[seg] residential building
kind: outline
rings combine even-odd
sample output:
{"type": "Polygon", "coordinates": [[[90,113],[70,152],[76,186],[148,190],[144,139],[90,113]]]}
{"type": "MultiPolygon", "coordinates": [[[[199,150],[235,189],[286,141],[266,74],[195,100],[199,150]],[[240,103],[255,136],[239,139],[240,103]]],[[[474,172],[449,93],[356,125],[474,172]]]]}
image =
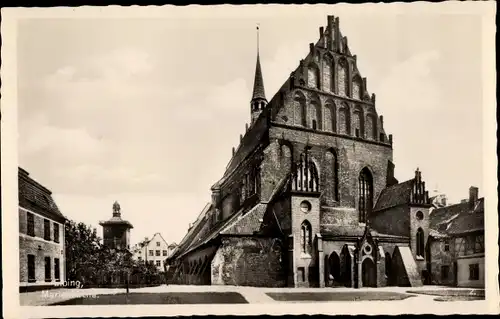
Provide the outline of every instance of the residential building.
{"type": "Polygon", "coordinates": [[[65,248],[65,223],[67,219],[59,210],[52,196],[52,192],[44,186],[32,178],[26,170],[18,167],[19,224],[19,251],[20,273],[20,291],[28,291],[49,288],[64,283],[66,271],[65,248]]]}
{"type": "Polygon", "coordinates": [[[135,245],[132,250],[134,260],[140,260],[145,262],[154,264],[160,271],[165,271],[165,261],[169,254],[171,250],[169,246],[160,233],[155,233],[151,239],[146,237],[143,241],[135,245]]]}
{"type": "Polygon", "coordinates": [[[478,198],[478,187],[469,187],[469,199],[457,204],[451,205],[433,210],[430,215],[430,226],[431,230],[427,250],[427,268],[432,275],[428,283],[443,285],[447,285],[463,287],[485,287],[485,253],[484,230],[484,198],[478,198]]]}

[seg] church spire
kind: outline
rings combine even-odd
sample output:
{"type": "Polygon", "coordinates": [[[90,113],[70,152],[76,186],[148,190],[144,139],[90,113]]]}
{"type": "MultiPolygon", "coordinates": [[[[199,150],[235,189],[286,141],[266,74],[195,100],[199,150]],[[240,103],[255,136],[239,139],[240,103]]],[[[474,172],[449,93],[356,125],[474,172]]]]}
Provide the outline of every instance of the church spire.
{"type": "Polygon", "coordinates": [[[260,61],[259,42],[259,27],[257,24],[257,58],[255,74],[253,91],[251,103],[251,109],[252,123],[256,120],[263,109],[267,104],[267,100],[265,96],[264,82],[263,79],[260,61]]]}

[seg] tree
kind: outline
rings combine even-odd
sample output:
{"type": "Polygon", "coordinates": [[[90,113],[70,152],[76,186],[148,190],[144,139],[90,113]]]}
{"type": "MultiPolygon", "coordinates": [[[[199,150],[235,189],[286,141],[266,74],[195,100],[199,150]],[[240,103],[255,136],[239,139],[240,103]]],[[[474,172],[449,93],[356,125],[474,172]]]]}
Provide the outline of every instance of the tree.
{"type": "Polygon", "coordinates": [[[102,265],[99,259],[101,248],[100,239],[97,235],[97,230],[81,222],[80,223],[70,220],[65,225],[66,268],[68,280],[75,280],[83,282],[93,279],[102,265]]]}

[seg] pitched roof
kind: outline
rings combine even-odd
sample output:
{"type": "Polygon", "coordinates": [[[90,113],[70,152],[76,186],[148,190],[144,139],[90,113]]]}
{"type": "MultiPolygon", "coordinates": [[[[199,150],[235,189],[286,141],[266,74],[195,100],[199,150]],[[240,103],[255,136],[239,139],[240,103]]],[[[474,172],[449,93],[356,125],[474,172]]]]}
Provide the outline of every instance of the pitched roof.
{"type": "Polygon", "coordinates": [[[380,195],[374,208],[374,211],[377,211],[396,206],[406,203],[408,203],[410,199],[410,195],[414,181],[414,179],[410,179],[410,180],[388,187],[382,190],[380,195]]]}
{"type": "Polygon", "coordinates": [[[452,235],[464,234],[465,233],[477,231],[484,231],[484,198],[480,198],[478,202],[473,210],[466,213],[462,213],[456,218],[452,220],[448,229],[448,233],[452,235]]]}
{"type": "Polygon", "coordinates": [[[60,211],[52,197],[51,191],[30,177],[27,171],[19,167],[18,170],[18,198],[19,206],[33,212],[54,220],[63,222],[67,220],[65,216],[60,211]]]}
{"type": "Polygon", "coordinates": [[[429,234],[434,237],[441,237],[449,235],[458,235],[478,231],[484,231],[484,198],[480,198],[472,210],[468,202],[461,203],[440,208],[433,210],[430,214],[430,228],[434,231],[429,234]]]}
{"type": "Polygon", "coordinates": [[[447,206],[439,208],[432,210],[429,216],[430,220],[430,224],[429,227],[438,231],[440,231],[440,226],[442,230],[446,230],[439,225],[448,224],[453,219],[457,217],[460,213],[467,213],[469,210],[469,205],[466,201],[466,203],[460,203],[447,206]]]}
{"type": "Polygon", "coordinates": [[[219,233],[226,235],[234,234],[243,235],[252,235],[260,230],[264,215],[266,211],[268,206],[267,204],[259,203],[244,215],[240,216],[229,225],[228,225],[219,233]]]}

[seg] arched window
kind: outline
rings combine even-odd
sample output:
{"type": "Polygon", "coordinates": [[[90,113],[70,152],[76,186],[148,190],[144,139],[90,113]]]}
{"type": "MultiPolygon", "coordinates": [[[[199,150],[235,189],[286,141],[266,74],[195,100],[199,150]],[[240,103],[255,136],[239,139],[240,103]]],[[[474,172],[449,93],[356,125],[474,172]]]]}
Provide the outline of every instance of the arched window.
{"type": "Polygon", "coordinates": [[[316,65],[312,64],[308,66],[308,86],[311,88],[318,89],[319,91],[320,87],[319,74],[319,70],[316,65]]]}
{"type": "Polygon", "coordinates": [[[350,135],[351,129],[350,116],[350,112],[349,107],[346,103],[342,103],[342,104],[339,109],[338,130],[339,133],[342,134],[350,135]]]}
{"type": "Polygon", "coordinates": [[[322,129],[321,112],[321,108],[319,100],[319,98],[315,98],[309,105],[309,113],[308,111],[311,125],[310,123],[310,128],[311,128],[315,130],[320,130],[322,129]]]}
{"type": "Polygon", "coordinates": [[[358,190],[359,196],[359,222],[366,223],[367,217],[370,213],[373,206],[373,183],[372,176],[370,172],[366,167],[361,172],[359,178],[359,186],[358,190]]]}
{"type": "Polygon", "coordinates": [[[324,112],[324,121],[325,125],[324,130],[332,132],[336,132],[336,111],[335,104],[332,102],[326,102],[329,103],[325,105],[324,112]]]}
{"type": "Polygon", "coordinates": [[[333,87],[332,82],[332,64],[333,58],[328,54],[324,56],[323,65],[323,87],[325,91],[328,91],[333,92],[332,87],[333,87]]]}
{"type": "Polygon", "coordinates": [[[319,192],[319,177],[318,172],[316,166],[310,157],[307,151],[300,155],[299,162],[295,164],[295,171],[292,184],[293,190],[299,191],[310,192],[319,192]]]}
{"type": "Polygon", "coordinates": [[[417,230],[416,237],[416,255],[422,257],[424,256],[424,239],[425,241],[424,234],[422,228],[420,228],[417,230]]]}
{"type": "Polygon", "coordinates": [[[352,98],[357,99],[361,99],[361,83],[362,81],[358,74],[356,75],[353,80],[352,85],[352,98]]]}
{"type": "Polygon", "coordinates": [[[346,60],[344,59],[340,59],[338,65],[338,94],[342,96],[348,96],[348,81],[349,83],[348,76],[349,78],[348,71],[348,64],[346,60]]]}
{"type": "Polygon", "coordinates": [[[308,221],[304,221],[301,226],[301,250],[303,253],[310,254],[312,249],[312,241],[311,232],[312,232],[310,223],[308,221]]]}
{"type": "Polygon", "coordinates": [[[295,94],[294,101],[294,123],[295,125],[299,125],[306,126],[306,100],[304,95],[299,91],[295,94]]]}
{"type": "Polygon", "coordinates": [[[355,136],[360,138],[364,138],[364,119],[362,111],[360,107],[358,105],[354,111],[352,124],[354,130],[355,136]]]}

